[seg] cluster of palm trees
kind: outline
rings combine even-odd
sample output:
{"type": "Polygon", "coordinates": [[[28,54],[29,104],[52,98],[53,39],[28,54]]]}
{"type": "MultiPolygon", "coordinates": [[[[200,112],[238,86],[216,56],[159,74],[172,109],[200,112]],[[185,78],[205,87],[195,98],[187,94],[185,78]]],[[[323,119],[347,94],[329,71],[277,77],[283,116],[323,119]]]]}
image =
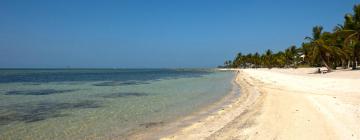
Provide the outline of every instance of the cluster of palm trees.
{"type": "Polygon", "coordinates": [[[332,32],[324,32],[322,26],[314,26],[312,32],[313,32],[311,37],[305,37],[305,41],[301,47],[292,46],[282,51],[274,53],[270,50],[267,50],[262,54],[257,53],[259,52],[246,54],[238,53],[233,61],[225,61],[224,67],[243,68],[259,68],[264,67],[268,68],[277,67],[285,68],[289,67],[308,66],[317,66],[315,67],[325,66],[329,72],[338,67],[347,68],[352,67],[352,69],[357,69],[357,63],[360,59],[360,3],[354,6],[352,14],[346,14],[344,23],[336,26],[332,32]]]}

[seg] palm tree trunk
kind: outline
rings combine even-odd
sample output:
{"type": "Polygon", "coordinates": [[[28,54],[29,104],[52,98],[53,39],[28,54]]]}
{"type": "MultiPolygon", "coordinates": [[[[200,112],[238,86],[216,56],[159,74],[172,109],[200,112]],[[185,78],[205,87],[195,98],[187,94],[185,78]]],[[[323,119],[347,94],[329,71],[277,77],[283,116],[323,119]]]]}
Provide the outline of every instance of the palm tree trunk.
{"type": "Polygon", "coordinates": [[[356,61],[355,69],[356,68],[357,70],[358,65],[358,61],[356,61]]]}
{"type": "Polygon", "coordinates": [[[343,69],[346,69],[346,60],[341,60],[341,65],[343,69]]]}
{"type": "Polygon", "coordinates": [[[357,67],[356,57],[355,56],[352,62],[352,68],[354,71],[357,67]]]}
{"type": "Polygon", "coordinates": [[[323,58],[324,57],[321,57],[321,61],[325,66],[327,69],[329,73],[330,71],[331,73],[332,69],[326,62],[323,58]]]}

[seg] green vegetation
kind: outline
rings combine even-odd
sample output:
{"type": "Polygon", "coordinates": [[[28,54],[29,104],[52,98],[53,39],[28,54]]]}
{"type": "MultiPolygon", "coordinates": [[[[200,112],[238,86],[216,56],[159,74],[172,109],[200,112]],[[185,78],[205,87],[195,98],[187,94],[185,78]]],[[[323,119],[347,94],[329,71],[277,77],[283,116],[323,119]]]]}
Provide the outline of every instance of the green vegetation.
{"type": "Polygon", "coordinates": [[[347,68],[352,67],[352,69],[357,69],[357,63],[360,59],[360,4],[356,4],[353,9],[354,14],[346,14],[344,23],[336,26],[332,32],[324,32],[322,26],[317,26],[313,27],[312,32],[313,32],[311,37],[305,37],[305,41],[301,47],[291,46],[283,51],[281,51],[274,53],[269,49],[262,54],[257,52],[253,54],[251,53],[245,55],[239,52],[233,61],[229,60],[225,62],[223,67],[230,68],[270,68],[274,67],[285,68],[294,68],[306,66],[316,67],[325,66],[329,72],[338,67],[347,68]]]}

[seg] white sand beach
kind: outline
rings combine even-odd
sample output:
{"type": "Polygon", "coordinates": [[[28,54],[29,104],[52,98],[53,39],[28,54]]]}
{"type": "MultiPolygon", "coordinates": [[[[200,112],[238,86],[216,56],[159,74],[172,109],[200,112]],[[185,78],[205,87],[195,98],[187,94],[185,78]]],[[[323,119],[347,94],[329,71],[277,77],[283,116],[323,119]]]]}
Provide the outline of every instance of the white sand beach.
{"type": "Polygon", "coordinates": [[[241,86],[241,96],[234,102],[216,112],[193,124],[163,138],[164,140],[175,139],[183,140],[188,139],[262,139],[281,139],[285,140],[292,139],[360,139],[360,71],[343,70],[325,74],[310,74],[317,70],[314,68],[301,68],[297,69],[240,69],[235,81],[241,86]]]}

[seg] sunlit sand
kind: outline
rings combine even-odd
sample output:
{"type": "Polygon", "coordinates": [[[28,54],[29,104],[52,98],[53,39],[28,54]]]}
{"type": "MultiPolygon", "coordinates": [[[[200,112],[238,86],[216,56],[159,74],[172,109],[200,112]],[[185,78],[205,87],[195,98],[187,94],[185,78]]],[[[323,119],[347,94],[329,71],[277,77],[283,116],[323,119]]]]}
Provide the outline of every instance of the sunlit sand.
{"type": "Polygon", "coordinates": [[[326,74],[309,74],[317,70],[314,68],[304,68],[302,69],[243,69],[239,71],[236,81],[241,87],[242,91],[242,96],[235,102],[202,120],[182,129],[176,133],[163,138],[164,139],[263,139],[360,139],[360,86],[356,85],[360,82],[356,77],[360,77],[360,71],[338,71],[326,74]]]}

